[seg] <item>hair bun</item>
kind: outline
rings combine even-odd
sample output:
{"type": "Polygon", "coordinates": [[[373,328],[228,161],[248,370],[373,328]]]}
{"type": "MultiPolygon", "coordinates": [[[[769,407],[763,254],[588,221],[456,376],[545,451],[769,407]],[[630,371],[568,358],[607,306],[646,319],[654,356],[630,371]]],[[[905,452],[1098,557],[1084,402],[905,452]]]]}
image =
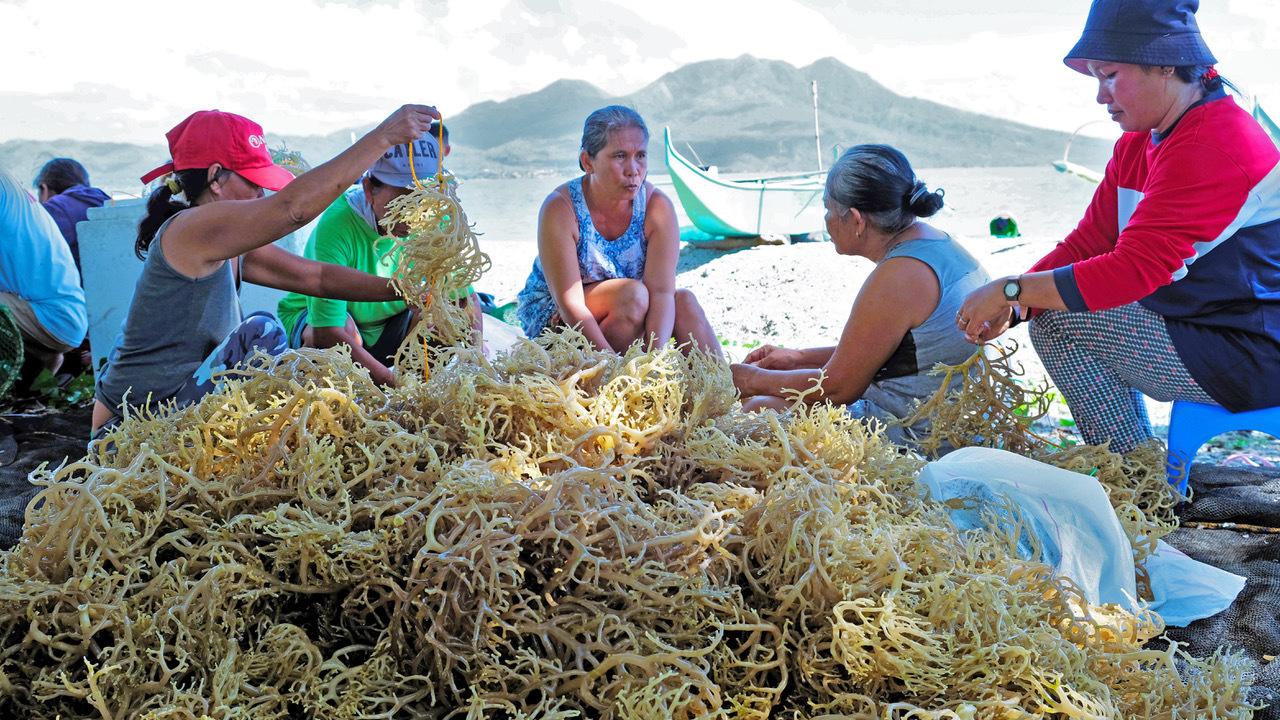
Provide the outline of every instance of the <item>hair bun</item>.
{"type": "Polygon", "coordinates": [[[917,180],[913,185],[911,190],[906,199],[907,210],[918,217],[928,217],[937,213],[943,206],[944,191],[940,189],[931,192],[922,181],[917,180]]]}

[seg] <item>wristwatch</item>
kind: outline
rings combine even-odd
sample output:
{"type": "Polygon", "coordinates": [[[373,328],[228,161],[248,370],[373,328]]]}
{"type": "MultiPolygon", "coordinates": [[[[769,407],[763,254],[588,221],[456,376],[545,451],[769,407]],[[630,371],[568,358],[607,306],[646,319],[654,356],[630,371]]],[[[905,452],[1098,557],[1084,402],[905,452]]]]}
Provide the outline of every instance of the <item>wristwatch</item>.
{"type": "Polygon", "coordinates": [[[1010,302],[1016,302],[1020,297],[1022,289],[1019,277],[1013,277],[1006,280],[1003,284],[1002,289],[1004,298],[1010,302]]]}

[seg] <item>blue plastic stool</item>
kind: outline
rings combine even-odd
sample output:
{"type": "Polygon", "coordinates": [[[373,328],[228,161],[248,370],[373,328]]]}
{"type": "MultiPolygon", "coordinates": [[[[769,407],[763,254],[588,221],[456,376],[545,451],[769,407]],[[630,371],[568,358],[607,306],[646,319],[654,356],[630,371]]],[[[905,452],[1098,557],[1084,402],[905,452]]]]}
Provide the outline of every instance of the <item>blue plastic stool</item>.
{"type": "Polygon", "coordinates": [[[1201,445],[1221,433],[1238,430],[1255,430],[1265,432],[1280,439],[1280,406],[1233,414],[1221,406],[1184,401],[1174,401],[1169,424],[1167,465],[1168,481],[1185,495],[1192,461],[1201,445]]]}

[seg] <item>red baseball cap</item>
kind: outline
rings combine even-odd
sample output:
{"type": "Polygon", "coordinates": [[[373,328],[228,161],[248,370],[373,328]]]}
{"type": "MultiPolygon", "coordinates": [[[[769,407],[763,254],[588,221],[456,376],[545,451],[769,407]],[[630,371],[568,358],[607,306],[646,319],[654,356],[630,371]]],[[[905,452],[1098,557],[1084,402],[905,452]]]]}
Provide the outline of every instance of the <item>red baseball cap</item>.
{"type": "Polygon", "coordinates": [[[260,125],[242,116],[216,110],[194,112],[166,134],[172,160],[142,176],[141,181],[146,184],[165,174],[176,171],[208,167],[217,163],[259,186],[277,192],[295,177],[287,170],[274,164],[266,144],[264,133],[260,125]]]}

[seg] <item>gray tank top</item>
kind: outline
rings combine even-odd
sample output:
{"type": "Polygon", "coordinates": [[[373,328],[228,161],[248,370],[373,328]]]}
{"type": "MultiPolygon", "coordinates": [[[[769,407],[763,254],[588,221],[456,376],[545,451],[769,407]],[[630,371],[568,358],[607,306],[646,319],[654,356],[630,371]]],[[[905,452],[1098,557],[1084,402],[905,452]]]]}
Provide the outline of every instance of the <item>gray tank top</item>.
{"type": "MultiPolygon", "coordinates": [[[[941,239],[917,239],[904,242],[891,249],[884,258],[909,257],[923,262],[931,268],[939,281],[940,295],[938,306],[924,322],[909,331],[888,361],[877,373],[863,397],[869,404],[899,419],[909,416],[917,402],[925,400],[938,390],[941,377],[928,374],[937,363],[956,364],[968,359],[976,350],[976,346],[968,342],[956,327],[954,318],[967,295],[990,280],[986,271],[974,257],[948,236],[941,239]]],[[[913,434],[927,433],[928,425],[922,421],[908,429],[908,433],[893,439],[910,442],[913,434]]],[[[962,378],[953,378],[953,384],[958,385],[962,378]]]]}
{"type": "Polygon", "coordinates": [[[164,256],[161,238],[176,214],[159,228],[149,250],[133,296],[121,335],[111,352],[97,385],[96,398],[118,414],[126,390],[130,406],[152,406],[173,396],[184,384],[203,360],[243,320],[236,279],[230,260],[205,277],[192,279],[173,269],[164,256]]]}

